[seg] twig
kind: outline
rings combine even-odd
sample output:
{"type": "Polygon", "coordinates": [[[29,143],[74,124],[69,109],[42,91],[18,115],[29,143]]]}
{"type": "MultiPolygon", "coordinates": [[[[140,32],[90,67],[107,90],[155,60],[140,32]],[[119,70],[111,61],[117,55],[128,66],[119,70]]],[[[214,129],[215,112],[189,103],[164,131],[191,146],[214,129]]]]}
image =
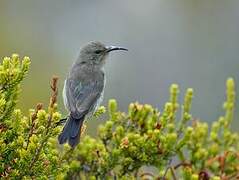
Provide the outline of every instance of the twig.
{"type": "Polygon", "coordinates": [[[0,133],[6,131],[7,130],[7,126],[5,124],[1,123],[0,124],[0,133]]]}
{"type": "Polygon", "coordinates": [[[52,81],[51,88],[53,92],[51,96],[50,101],[49,107],[53,108],[53,107],[57,100],[58,90],[57,86],[58,78],[59,77],[54,76],[52,79],[52,81]]]}
{"type": "Polygon", "coordinates": [[[30,130],[29,129],[29,134],[27,140],[27,144],[26,148],[27,150],[30,141],[30,137],[34,134],[33,133],[35,126],[35,120],[37,119],[37,115],[38,111],[42,109],[43,105],[44,104],[38,103],[36,107],[36,109],[34,113],[32,114],[31,119],[32,122],[30,130]]]}
{"type": "Polygon", "coordinates": [[[175,166],[174,165],[174,169],[176,169],[180,167],[181,166],[187,167],[191,167],[192,165],[191,164],[186,162],[181,162],[183,163],[180,163],[175,166]]]}
{"type": "Polygon", "coordinates": [[[57,92],[58,94],[57,83],[58,79],[57,77],[53,77],[52,80],[51,88],[53,92],[52,93],[50,100],[49,107],[50,108],[49,111],[48,122],[46,128],[45,137],[42,141],[41,145],[36,149],[35,154],[33,157],[33,158],[29,166],[29,171],[31,171],[35,163],[38,159],[40,155],[41,151],[47,142],[47,141],[49,137],[48,135],[50,128],[52,120],[52,116],[53,112],[52,109],[57,100],[57,92]]]}
{"type": "MultiPolygon", "coordinates": [[[[147,177],[151,177],[154,178],[154,174],[150,172],[145,172],[141,174],[140,177],[142,179],[147,177]]],[[[136,177],[137,177],[137,176],[136,175],[136,177]]]]}
{"type": "Polygon", "coordinates": [[[239,179],[239,173],[235,173],[229,176],[226,177],[230,180],[233,179],[239,179]]]}
{"type": "Polygon", "coordinates": [[[173,167],[170,167],[171,175],[172,173],[173,180],[177,180],[175,172],[173,167]]]}
{"type": "Polygon", "coordinates": [[[67,121],[67,118],[64,118],[55,123],[55,127],[62,125],[67,121]]]}
{"type": "Polygon", "coordinates": [[[163,176],[162,177],[163,180],[167,178],[166,177],[167,173],[171,166],[170,167],[172,160],[172,158],[168,161],[167,166],[167,167],[165,171],[163,176]]]}

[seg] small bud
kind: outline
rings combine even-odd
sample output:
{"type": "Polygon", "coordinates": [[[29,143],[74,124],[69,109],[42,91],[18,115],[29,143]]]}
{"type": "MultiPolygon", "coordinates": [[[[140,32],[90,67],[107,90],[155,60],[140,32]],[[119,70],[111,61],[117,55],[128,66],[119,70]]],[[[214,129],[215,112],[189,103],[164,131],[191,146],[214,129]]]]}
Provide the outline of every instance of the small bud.
{"type": "Polygon", "coordinates": [[[117,126],[115,131],[117,135],[121,135],[120,136],[124,134],[124,130],[123,126],[117,126]]]}
{"type": "Polygon", "coordinates": [[[124,149],[124,148],[128,148],[129,146],[129,141],[128,137],[126,137],[122,139],[121,142],[120,147],[124,149]]]}
{"type": "Polygon", "coordinates": [[[102,114],[106,112],[106,108],[104,106],[100,106],[97,111],[101,114],[102,114]]]}
{"type": "Polygon", "coordinates": [[[175,133],[171,133],[167,135],[167,140],[169,144],[173,146],[177,139],[177,134],[175,133]]]}
{"type": "Polygon", "coordinates": [[[173,132],[175,128],[175,127],[174,123],[168,123],[166,127],[167,127],[169,132],[173,132]]]}
{"type": "Polygon", "coordinates": [[[217,133],[213,132],[210,133],[210,138],[214,141],[216,141],[218,137],[217,133]]]}
{"type": "Polygon", "coordinates": [[[61,118],[61,114],[58,112],[54,112],[53,115],[53,121],[56,122],[61,118]]]}
{"type": "Polygon", "coordinates": [[[221,178],[217,176],[213,176],[212,179],[213,180],[221,180],[221,178]]]}
{"type": "Polygon", "coordinates": [[[4,57],[3,61],[2,65],[3,63],[3,69],[8,70],[6,69],[10,68],[10,61],[11,61],[10,57],[4,57]]]}
{"type": "Polygon", "coordinates": [[[27,56],[26,55],[23,59],[23,63],[30,63],[30,58],[27,56]]]}
{"type": "Polygon", "coordinates": [[[192,174],[191,179],[194,180],[198,180],[199,178],[198,174],[192,174]]]}
{"type": "Polygon", "coordinates": [[[13,55],[12,53],[12,58],[15,62],[15,60],[19,60],[19,55],[15,53],[13,55]]]}
{"type": "Polygon", "coordinates": [[[217,143],[213,143],[211,146],[211,148],[209,148],[210,154],[215,155],[219,152],[219,145],[217,143]]]}
{"type": "Polygon", "coordinates": [[[115,99],[110,99],[108,103],[108,108],[111,113],[115,113],[117,110],[117,103],[115,99]]]}
{"type": "Polygon", "coordinates": [[[113,122],[111,121],[107,121],[105,125],[105,126],[107,130],[112,129],[113,125],[113,122]]]}
{"type": "Polygon", "coordinates": [[[170,88],[170,93],[178,93],[179,92],[179,88],[177,84],[172,84],[170,88]]]}

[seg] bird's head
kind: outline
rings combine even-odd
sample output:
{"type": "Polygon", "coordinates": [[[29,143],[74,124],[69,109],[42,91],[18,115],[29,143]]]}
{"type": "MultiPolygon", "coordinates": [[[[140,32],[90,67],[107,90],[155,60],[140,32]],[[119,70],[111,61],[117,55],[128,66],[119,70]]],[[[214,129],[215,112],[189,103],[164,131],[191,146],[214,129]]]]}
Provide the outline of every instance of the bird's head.
{"type": "Polygon", "coordinates": [[[104,65],[105,61],[106,58],[109,53],[109,52],[117,50],[122,50],[127,51],[127,49],[122,47],[112,46],[106,46],[103,44],[99,42],[91,42],[84,46],[83,46],[80,52],[80,63],[83,64],[89,64],[93,65],[100,66],[100,67],[104,65]]]}

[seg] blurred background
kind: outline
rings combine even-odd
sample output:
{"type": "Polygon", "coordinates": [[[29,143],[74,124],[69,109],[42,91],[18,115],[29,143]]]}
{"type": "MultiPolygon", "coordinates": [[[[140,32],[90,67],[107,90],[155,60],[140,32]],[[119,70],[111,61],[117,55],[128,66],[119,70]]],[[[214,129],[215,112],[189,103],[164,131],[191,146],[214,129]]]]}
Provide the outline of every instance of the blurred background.
{"type": "MultiPolygon", "coordinates": [[[[192,109],[193,116],[209,122],[216,120],[223,112],[222,107],[225,97],[225,82],[228,77],[233,77],[239,87],[239,0],[233,0],[129,0],[112,1],[108,0],[92,0],[88,1],[78,0],[43,0],[39,1],[27,0],[0,0],[0,57],[9,56],[15,52],[23,56],[29,56],[32,61],[30,72],[23,84],[23,89],[18,106],[26,112],[30,108],[35,107],[36,103],[41,102],[47,106],[51,91],[49,87],[51,77],[55,75],[59,76],[59,108],[63,116],[67,115],[61,96],[64,79],[71,65],[77,57],[81,46],[92,40],[97,40],[109,45],[119,45],[129,48],[129,52],[119,52],[111,54],[106,66],[107,81],[103,105],[111,98],[117,98],[120,110],[127,110],[128,104],[134,101],[151,104],[161,110],[168,97],[168,90],[171,83],[178,83],[181,89],[180,100],[181,102],[186,88],[192,87],[195,92],[192,109]]],[[[93,135],[98,122],[89,121],[88,132],[93,135]]],[[[239,121],[234,121],[233,129],[239,130],[239,121]]],[[[239,110],[235,115],[239,116],[239,110]]]]}

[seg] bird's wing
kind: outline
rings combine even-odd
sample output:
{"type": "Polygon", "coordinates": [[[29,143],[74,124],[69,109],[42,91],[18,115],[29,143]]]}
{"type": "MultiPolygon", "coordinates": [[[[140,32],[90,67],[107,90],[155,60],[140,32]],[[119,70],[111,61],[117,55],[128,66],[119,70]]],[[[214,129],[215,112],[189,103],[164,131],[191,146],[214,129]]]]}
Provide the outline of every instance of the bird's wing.
{"type": "Polygon", "coordinates": [[[75,118],[79,118],[84,115],[88,113],[95,105],[102,92],[104,87],[104,82],[102,77],[102,81],[101,79],[97,81],[92,81],[88,83],[81,83],[78,81],[74,81],[70,79],[69,78],[66,82],[65,96],[66,95],[68,109],[72,114],[75,118]]]}

